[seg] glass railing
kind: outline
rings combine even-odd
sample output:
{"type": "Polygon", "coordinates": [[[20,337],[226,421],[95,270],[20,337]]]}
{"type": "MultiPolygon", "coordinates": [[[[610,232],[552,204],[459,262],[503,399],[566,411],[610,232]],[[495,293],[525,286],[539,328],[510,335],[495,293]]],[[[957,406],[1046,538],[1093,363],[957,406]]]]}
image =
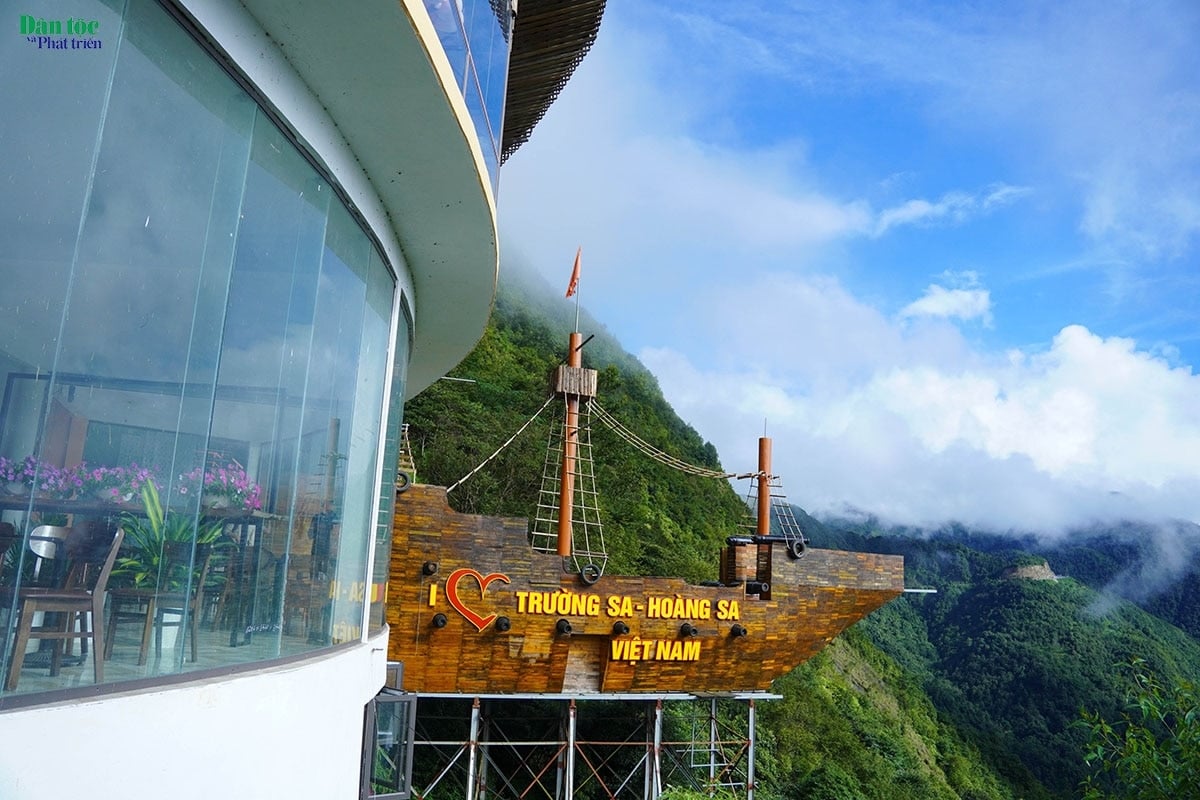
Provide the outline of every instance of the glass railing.
{"type": "Polygon", "coordinates": [[[457,85],[464,97],[480,144],[493,189],[497,188],[508,65],[511,42],[512,16],[508,0],[424,0],[442,46],[454,72],[457,85]]]}

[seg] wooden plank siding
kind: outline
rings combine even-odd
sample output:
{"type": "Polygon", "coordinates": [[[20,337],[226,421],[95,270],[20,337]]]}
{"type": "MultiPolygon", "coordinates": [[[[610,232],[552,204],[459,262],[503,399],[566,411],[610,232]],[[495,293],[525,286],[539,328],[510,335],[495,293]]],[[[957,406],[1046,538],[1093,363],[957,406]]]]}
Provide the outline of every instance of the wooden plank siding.
{"type": "Polygon", "coordinates": [[[388,591],[389,659],[404,662],[404,690],[433,693],[546,693],[655,692],[732,693],[768,690],[772,681],[815,654],[848,626],[903,593],[903,558],[896,556],[811,549],[800,560],[789,557],[780,543],[770,555],[770,599],[746,595],[743,586],[694,586],[678,578],[605,575],[592,586],[563,571],[560,557],[534,552],[527,542],[527,524],[522,520],[459,514],[448,507],[444,488],[414,485],[397,497],[388,591]],[[560,618],[571,624],[569,636],[555,632],[560,618]],[[749,635],[736,637],[731,632],[735,623],[745,627],[749,635]],[[696,627],[695,636],[680,635],[684,622],[696,627]],[[630,628],[626,635],[613,634],[618,620],[630,628]],[[444,627],[434,626],[436,614],[446,615],[444,627]],[[424,564],[436,564],[435,574],[425,574],[424,564]],[[512,627],[501,631],[500,617],[506,617],[512,627]],[[458,595],[458,608],[451,603],[450,592],[458,595]]]}

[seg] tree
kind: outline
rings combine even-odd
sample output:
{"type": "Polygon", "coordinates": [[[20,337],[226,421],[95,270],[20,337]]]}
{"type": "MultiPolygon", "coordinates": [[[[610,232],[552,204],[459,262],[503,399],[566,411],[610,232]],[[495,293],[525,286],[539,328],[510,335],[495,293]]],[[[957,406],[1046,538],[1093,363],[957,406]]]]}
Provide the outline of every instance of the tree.
{"type": "Polygon", "coordinates": [[[1134,658],[1129,667],[1134,682],[1127,697],[1128,707],[1117,722],[1111,724],[1096,713],[1083,711],[1083,724],[1090,736],[1084,759],[1094,772],[1083,782],[1084,800],[1180,800],[1184,798],[1200,798],[1200,698],[1193,683],[1181,680],[1167,687],[1149,670],[1143,660],[1134,658]]]}

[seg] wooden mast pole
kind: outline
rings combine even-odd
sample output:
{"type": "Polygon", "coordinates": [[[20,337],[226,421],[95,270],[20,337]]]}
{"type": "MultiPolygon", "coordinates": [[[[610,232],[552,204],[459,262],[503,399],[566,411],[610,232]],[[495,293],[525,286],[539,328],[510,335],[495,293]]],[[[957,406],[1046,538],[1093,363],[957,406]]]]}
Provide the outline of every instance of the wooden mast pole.
{"type": "Polygon", "coordinates": [[[755,478],[758,482],[757,501],[757,517],[756,534],[763,536],[770,535],[770,490],[771,452],[771,439],[764,436],[759,438],[758,474],[755,478]]]}
{"type": "MultiPolygon", "coordinates": [[[[568,391],[565,395],[566,405],[560,487],[557,554],[562,557],[569,557],[572,553],[572,522],[574,502],[574,486],[580,394],[568,391]]],[[[582,367],[582,334],[576,330],[569,335],[569,347],[567,367],[578,369],[582,367]]]]}

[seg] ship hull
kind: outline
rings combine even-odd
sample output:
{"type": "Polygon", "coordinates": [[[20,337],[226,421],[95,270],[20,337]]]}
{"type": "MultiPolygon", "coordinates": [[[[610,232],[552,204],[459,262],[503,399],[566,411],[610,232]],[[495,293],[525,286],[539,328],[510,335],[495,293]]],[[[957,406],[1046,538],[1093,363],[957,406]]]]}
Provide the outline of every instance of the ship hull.
{"type": "Polygon", "coordinates": [[[769,573],[769,586],[747,595],[747,584],[698,586],[677,578],[602,575],[593,585],[562,569],[562,558],[530,549],[526,521],[457,513],[448,507],[444,488],[415,485],[397,497],[388,588],[389,660],[404,662],[403,689],[425,693],[653,693],[732,694],[769,690],[771,682],[814,655],[843,630],[903,592],[903,559],[897,556],[813,549],[794,559],[782,544],[745,544],[757,578],[769,573]]]}

